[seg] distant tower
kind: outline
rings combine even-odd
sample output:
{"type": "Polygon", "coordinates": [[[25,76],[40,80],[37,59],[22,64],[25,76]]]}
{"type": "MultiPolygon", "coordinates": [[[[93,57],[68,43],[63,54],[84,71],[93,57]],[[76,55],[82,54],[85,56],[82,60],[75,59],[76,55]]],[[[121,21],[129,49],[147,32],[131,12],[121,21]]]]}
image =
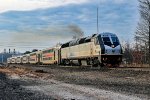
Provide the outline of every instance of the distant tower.
{"type": "Polygon", "coordinates": [[[4,49],[4,53],[6,53],[6,49],[4,49]]]}
{"type": "Polygon", "coordinates": [[[99,32],[99,8],[97,6],[97,35],[99,32]]]}
{"type": "Polygon", "coordinates": [[[9,54],[10,52],[10,47],[9,49],[9,54]]]}
{"type": "Polygon", "coordinates": [[[14,55],[16,52],[14,48],[14,50],[14,55]]]}

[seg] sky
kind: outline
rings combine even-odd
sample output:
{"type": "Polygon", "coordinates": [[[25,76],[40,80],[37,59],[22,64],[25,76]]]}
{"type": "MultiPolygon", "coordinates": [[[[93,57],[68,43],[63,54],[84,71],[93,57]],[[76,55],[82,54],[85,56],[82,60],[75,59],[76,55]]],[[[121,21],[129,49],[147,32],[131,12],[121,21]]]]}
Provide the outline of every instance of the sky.
{"type": "Polygon", "coordinates": [[[99,9],[99,33],[105,32],[109,32],[114,33],[118,36],[121,42],[126,41],[134,42],[134,35],[139,18],[138,9],[138,4],[137,0],[80,0],[0,0],[0,52],[2,52],[5,48],[7,52],[10,47],[11,50],[15,49],[21,52],[30,51],[33,49],[37,49],[42,50],[42,49],[51,47],[58,43],[63,43],[71,40],[74,35],[78,35],[76,31],[84,33],[84,36],[89,36],[97,32],[97,6],[99,9]]]}

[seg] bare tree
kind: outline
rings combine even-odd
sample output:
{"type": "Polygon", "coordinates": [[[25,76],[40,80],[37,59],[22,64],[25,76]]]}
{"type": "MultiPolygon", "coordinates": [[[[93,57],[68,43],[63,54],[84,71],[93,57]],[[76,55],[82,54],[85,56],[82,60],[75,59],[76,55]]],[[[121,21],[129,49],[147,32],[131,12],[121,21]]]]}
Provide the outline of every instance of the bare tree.
{"type": "Polygon", "coordinates": [[[123,59],[127,64],[131,64],[133,62],[132,49],[130,48],[130,44],[131,43],[127,42],[123,45],[124,48],[123,59]]]}
{"type": "MultiPolygon", "coordinates": [[[[150,0],[138,0],[139,2],[139,8],[140,16],[140,20],[138,24],[135,37],[136,43],[139,47],[140,45],[140,50],[143,50],[143,46],[144,47],[144,51],[146,55],[148,55],[146,58],[149,63],[150,66],[150,48],[149,50],[150,44],[150,0]]],[[[137,49],[138,51],[138,48],[137,49]]]]}

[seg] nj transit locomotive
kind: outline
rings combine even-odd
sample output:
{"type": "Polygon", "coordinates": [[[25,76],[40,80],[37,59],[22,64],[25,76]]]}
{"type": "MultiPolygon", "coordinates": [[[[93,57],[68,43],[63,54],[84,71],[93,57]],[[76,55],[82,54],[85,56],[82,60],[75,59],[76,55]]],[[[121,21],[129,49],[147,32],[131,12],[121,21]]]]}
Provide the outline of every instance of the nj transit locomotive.
{"type": "Polygon", "coordinates": [[[117,66],[121,63],[122,59],[122,49],[119,41],[117,36],[115,34],[111,33],[103,33],[99,34],[94,34],[91,36],[78,39],[67,42],[58,47],[54,47],[46,49],[28,54],[17,57],[14,57],[8,58],[8,62],[6,63],[12,64],[16,63],[17,64],[54,64],[69,65],[76,64],[81,66],[82,65],[102,66],[107,65],[117,66]]]}

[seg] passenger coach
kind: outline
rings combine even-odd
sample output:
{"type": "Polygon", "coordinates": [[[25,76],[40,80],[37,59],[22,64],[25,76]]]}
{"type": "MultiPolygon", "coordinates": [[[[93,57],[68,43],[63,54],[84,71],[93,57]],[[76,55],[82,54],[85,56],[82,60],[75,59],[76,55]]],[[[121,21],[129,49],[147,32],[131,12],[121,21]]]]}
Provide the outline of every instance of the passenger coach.
{"type": "Polygon", "coordinates": [[[60,59],[59,54],[59,49],[61,48],[54,47],[53,48],[49,48],[41,51],[41,63],[44,64],[58,64],[59,62],[59,57],[60,59]]]}

